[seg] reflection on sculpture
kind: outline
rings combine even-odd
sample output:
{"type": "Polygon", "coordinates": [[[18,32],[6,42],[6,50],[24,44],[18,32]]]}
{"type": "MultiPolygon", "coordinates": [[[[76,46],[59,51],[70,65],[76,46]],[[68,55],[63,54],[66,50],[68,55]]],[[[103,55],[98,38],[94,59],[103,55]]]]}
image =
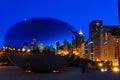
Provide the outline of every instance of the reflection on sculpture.
{"type": "Polygon", "coordinates": [[[80,33],[79,33],[72,28],[71,26],[66,23],[55,19],[47,18],[37,18],[33,19],[21,22],[12,27],[12,29],[10,29],[6,35],[4,42],[5,43],[4,50],[5,50],[8,57],[13,63],[22,68],[26,70],[29,70],[39,72],[46,72],[50,71],[57,70],[65,66],[70,63],[75,59],[76,55],[79,55],[81,46],[84,41],[84,36],[80,30],[80,33]],[[48,30],[55,29],[57,30],[58,28],[58,31],[52,32],[46,32],[46,27],[47,29],[48,30]],[[59,29],[62,29],[63,32],[65,32],[65,34],[60,31],[59,29]],[[52,36],[47,34],[49,33],[53,33],[52,36]],[[17,37],[13,35],[11,34],[17,34],[17,37]],[[24,29],[23,29],[19,27],[23,27],[24,25],[24,29]],[[53,43],[49,44],[51,43],[49,42],[55,42],[53,43]],[[23,34],[24,32],[24,35],[20,35],[23,34]],[[32,29],[27,29],[30,28],[32,29]],[[43,36],[45,37],[40,37],[43,36]],[[12,39],[11,37],[12,35],[12,39]],[[36,26],[38,27],[35,27],[36,26]],[[37,29],[34,29],[35,28],[37,29]],[[20,30],[21,29],[23,30],[20,30]],[[25,35],[27,36],[24,36],[25,35]],[[49,37],[50,36],[52,37],[49,37]]]}

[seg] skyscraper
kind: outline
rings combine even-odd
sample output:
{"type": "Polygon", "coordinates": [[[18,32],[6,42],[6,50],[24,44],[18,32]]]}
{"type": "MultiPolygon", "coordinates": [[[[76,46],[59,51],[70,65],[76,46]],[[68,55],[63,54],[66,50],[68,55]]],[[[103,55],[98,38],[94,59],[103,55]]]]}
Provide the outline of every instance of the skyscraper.
{"type": "Polygon", "coordinates": [[[88,45],[89,43],[88,47],[89,47],[88,53],[92,54],[91,55],[91,60],[93,58],[95,60],[99,60],[100,59],[101,51],[101,29],[103,25],[103,22],[100,20],[94,20],[96,21],[92,21],[89,25],[89,40],[88,45]]]}
{"type": "Polygon", "coordinates": [[[36,39],[32,39],[31,46],[30,45],[31,50],[35,50],[35,47],[36,39]]]}
{"type": "Polygon", "coordinates": [[[87,48],[88,46],[88,53],[93,54],[91,55],[90,56],[90,60],[92,57],[94,61],[108,61],[112,62],[112,65],[115,66],[119,66],[120,64],[120,27],[116,26],[104,26],[102,22],[103,21],[98,20],[96,21],[92,21],[89,26],[89,32],[90,34],[88,43],[87,48]]]}

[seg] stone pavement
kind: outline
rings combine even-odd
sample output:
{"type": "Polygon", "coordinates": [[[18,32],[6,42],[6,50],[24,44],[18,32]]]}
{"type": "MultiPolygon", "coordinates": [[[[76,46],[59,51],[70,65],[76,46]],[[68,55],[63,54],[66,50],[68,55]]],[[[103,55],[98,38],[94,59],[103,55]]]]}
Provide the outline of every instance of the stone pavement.
{"type": "Polygon", "coordinates": [[[15,66],[0,66],[0,80],[120,80],[120,72],[117,73],[109,71],[105,72],[101,72],[100,70],[89,70],[85,73],[81,73],[81,71],[79,67],[66,67],[62,69],[62,70],[58,72],[46,73],[38,73],[30,72],[26,72],[15,66]]]}

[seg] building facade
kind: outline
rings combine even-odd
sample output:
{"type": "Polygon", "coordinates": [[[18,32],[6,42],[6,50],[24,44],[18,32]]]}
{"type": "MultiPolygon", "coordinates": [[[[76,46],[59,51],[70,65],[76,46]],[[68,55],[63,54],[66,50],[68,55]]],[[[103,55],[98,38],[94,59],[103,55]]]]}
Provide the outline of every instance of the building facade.
{"type": "Polygon", "coordinates": [[[89,30],[90,35],[88,43],[88,52],[89,54],[93,54],[93,60],[96,61],[112,61],[113,63],[113,65],[119,65],[120,53],[120,46],[119,48],[120,44],[119,42],[120,40],[120,28],[117,26],[103,26],[102,21],[94,21],[90,23],[89,30]]]}
{"type": "Polygon", "coordinates": [[[89,35],[88,48],[88,53],[91,55],[91,59],[95,60],[99,60],[101,53],[101,31],[103,23],[102,21],[98,20],[96,21],[92,21],[89,25],[89,35]]]}
{"type": "Polygon", "coordinates": [[[116,66],[120,65],[119,63],[120,55],[120,31],[108,31],[110,32],[106,32],[105,36],[106,35],[105,37],[106,39],[102,46],[103,47],[102,50],[101,56],[101,60],[106,61],[111,61],[114,63],[112,64],[116,66]]]}

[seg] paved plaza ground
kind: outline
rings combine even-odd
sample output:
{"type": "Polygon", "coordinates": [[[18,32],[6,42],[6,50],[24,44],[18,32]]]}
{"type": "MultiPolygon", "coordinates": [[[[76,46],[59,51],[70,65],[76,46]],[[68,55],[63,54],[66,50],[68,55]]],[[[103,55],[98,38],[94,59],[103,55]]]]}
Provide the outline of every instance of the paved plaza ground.
{"type": "Polygon", "coordinates": [[[62,69],[62,70],[58,72],[48,73],[38,73],[30,72],[26,72],[15,66],[0,66],[0,80],[120,80],[120,72],[115,73],[115,72],[110,71],[104,72],[99,71],[101,70],[89,70],[85,73],[82,73],[79,67],[66,67],[62,69]]]}

